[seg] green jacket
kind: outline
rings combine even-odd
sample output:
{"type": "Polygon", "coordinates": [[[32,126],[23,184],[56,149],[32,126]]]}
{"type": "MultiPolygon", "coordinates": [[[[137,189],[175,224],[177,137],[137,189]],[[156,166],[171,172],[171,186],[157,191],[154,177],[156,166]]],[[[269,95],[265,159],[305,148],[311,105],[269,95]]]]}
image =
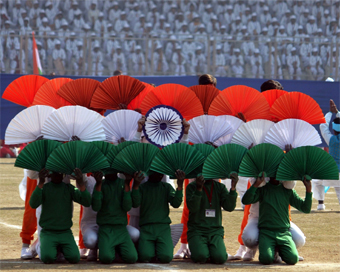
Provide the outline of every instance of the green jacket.
{"type": "Polygon", "coordinates": [[[196,190],[196,181],[195,181],[187,185],[186,192],[186,201],[189,211],[188,230],[187,234],[189,239],[196,235],[224,235],[224,229],[222,225],[222,214],[221,207],[227,211],[233,211],[236,206],[237,194],[235,190],[228,192],[224,184],[214,181],[209,181],[205,182],[204,186],[210,195],[212,183],[214,185],[212,194],[211,205],[210,205],[208,197],[204,189],[201,191],[196,190]],[[206,217],[206,210],[215,210],[215,217],[206,217]]]}
{"type": "Polygon", "coordinates": [[[178,190],[175,191],[171,185],[167,183],[159,181],[160,182],[152,182],[148,181],[139,187],[139,196],[137,202],[140,203],[140,218],[139,225],[141,226],[149,224],[170,224],[171,222],[169,215],[169,202],[172,207],[177,208],[181,205],[183,197],[183,192],[178,190]]]}
{"type": "Polygon", "coordinates": [[[74,201],[88,208],[91,204],[91,197],[90,193],[86,190],[82,192],[70,184],[61,183],[57,184],[50,182],[45,184],[41,190],[38,186],[32,194],[29,203],[32,208],[35,209],[42,205],[42,209],[39,224],[44,230],[49,230],[58,231],[67,230],[72,227],[73,200],[74,201]]]}
{"type": "Polygon", "coordinates": [[[260,203],[258,228],[261,229],[261,228],[270,230],[283,232],[288,230],[290,226],[289,211],[289,204],[300,211],[306,213],[310,213],[312,204],[312,193],[306,193],[305,200],[300,198],[294,189],[286,189],[282,184],[274,185],[268,182],[266,185],[260,188],[250,187],[244,195],[241,202],[246,205],[258,202],[260,203]]]}
{"type": "Polygon", "coordinates": [[[92,196],[92,209],[97,212],[97,223],[99,226],[104,225],[127,225],[127,212],[133,207],[137,207],[133,201],[131,195],[136,194],[136,190],[132,190],[132,192],[125,192],[124,187],[124,180],[118,178],[114,181],[110,180],[103,180],[102,187],[100,192],[94,189],[92,196]]]}

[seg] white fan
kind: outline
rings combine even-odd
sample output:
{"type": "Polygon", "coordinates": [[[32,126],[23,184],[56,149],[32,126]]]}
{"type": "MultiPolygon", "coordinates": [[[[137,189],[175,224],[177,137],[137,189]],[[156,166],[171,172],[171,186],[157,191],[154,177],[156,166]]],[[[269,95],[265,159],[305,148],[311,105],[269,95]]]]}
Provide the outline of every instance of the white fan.
{"type": "Polygon", "coordinates": [[[265,138],[264,142],[273,144],[279,147],[284,150],[286,144],[291,144],[294,149],[301,146],[314,146],[322,143],[321,138],[316,129],[312,125],[305,121],[298,119],[285,119],[275,124],[268,132],[265,138]]]}
{"type": "Polygon", "coordinates": [[[241,145],[247,148],[252,144],[255,146],[264,142],[264,139],[267,133],[271,128],[274,124],[274,122],[268,120],[260,119],[256,119],[245,123],[241,126],[239,128],[235,133],[231,141],[231,143],[233,143],[241,145]]]}
{"type": "Polygon", "coordinates": [[[217,116],[207,115],[203,115],[194,118],[189,121],[190,125],[189,136],[189,141],[195,144],[204,143],[208,141],[213,143],[220,138],[227,135],[231,133],[233,129],[227,121],[228,115],[217,116]]]}
{"type": "Polygon", "coordinates": [[[230,143],[232,139],[232,138],[239,127],[245,123],[240,119],[236,117],[228,115],[224,117],[227,122],[229,127],[232,129],[230,133],[224,136],[223,136],[215,141],[214,140],[214,145],[219,146],[230,143]]]}
{"type": "Polygon", "coordinates": [[[134,137],[136,133],[138,126],[138,121],[142,116],[141,114],[135,111],[129,110],[117,110],[105,117],[102,121],[107,141],[117,145],[120,139],[123,138],[127,141],[131,141],[134,137]]]}
{"type": "Polygon", "coordinates": [[[51,113],[55,111],[53,107],[41,105],[37,105],[25,109],[19,113],[12,119],[7,128],[5,134],[5,144],[15,144],[28,143],[35,140],[42,135],[41,131],[46,119],[50,116],[51,113]]]}
{"type": "Polygon", "coordinates": [[[72,140],[72,136],[76,136],[82,141],[88,142],[97,141],[105,141],[105,135],[103,127],[101,122],[103,118],[99,113],[93,111],[81,106],[64,106],[55,111],[49,116],[44,125],[42,129],[42,133],[46,139],[61,141],[63,142],[72,140]]]}

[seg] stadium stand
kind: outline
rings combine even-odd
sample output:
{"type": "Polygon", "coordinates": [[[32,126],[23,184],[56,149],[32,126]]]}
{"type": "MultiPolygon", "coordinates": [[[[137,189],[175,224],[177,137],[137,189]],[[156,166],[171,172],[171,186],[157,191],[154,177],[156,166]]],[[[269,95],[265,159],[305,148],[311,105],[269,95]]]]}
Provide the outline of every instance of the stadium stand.
{"type": "Polygon", "coordinates": [[[328,77],[340,80],[340,0],[270,0],[172,0],[166,1],[128,0],[124,1],[102,0],[0,0],[0,69],[2,73],[32,73],[32,34],[34,30],[44,74],[105,76],[112,75],[114,70],[121,70],[124,74],[135,75],[196,75],[208,72],[217,76],[309,80],[323,80],[328,77]]]}

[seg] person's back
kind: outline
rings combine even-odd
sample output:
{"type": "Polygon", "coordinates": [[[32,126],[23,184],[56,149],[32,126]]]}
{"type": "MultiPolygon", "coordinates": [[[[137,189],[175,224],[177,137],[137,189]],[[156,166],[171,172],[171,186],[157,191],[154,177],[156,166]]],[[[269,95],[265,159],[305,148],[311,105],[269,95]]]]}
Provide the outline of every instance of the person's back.
{"type": "Polygon", "coordinates": [[[51,175],[48,175],[48,170],[42,169],[39,173],[39,182],[35,190],[32,194],[29,202],[31,207],[35,209],[42,205],[42,210],[39,224],[42,228],[40,235],[40,258],[45,263],[53,263],[57,257],[57,247],[60,247],[66,259],[71,263],[77,263],[80,259],[80,255],[71,230],[72,224],[73,201],[74,201],[86,207],[91,206],[91,197],[85,186],[81,171],[77,169],[74,170],[75,176],[79,190],[70,184],[66,184],[62,182],[63,178],[63,174],[53,172],[51,175]],[[51,177],[51,182],[44,184],[47,176],[51,177]]]}
{"type": "Polygon", "coordinates": [[[130,191],[130,182],[132,178],[131,176],[125,175],[126,179],[124,180],[117,178],[117,173],[111,174],[105,176],[103,183],[101,177],[96,177],[96,184],[92,198],[92,209],[97,212],[97,224],[99,225],[98,238],[99,260],[103,263],[109,264],[116,258],[116,250],[119,251],[124,262],[129,263],[135,263],[138,257],[135,247],[130,237],[126,227],[127,223],[127,212],[133,207],[137,207],[134,200],[134,196],[139,193],[134,190],[130,191]]]}
{"type": "Polygon", "coordinates": [[[183,184],[185,174],[181,171],[177,171],[176,174],[178,187],[176,192],[170,184],[161,181],[164,174],[154,173],[148,177],[150,179],[139,187],[140,197],[140,219],[139,223],[140,227],[140,237],[138,246],[139,260],[142,262],[149,262],[156,256],[161,263],[169,263],[173,257],[173,245],[171,235],[169,212],[169,202],[172,207],[177,208],[181,205],[183,196],[183,184]]]}

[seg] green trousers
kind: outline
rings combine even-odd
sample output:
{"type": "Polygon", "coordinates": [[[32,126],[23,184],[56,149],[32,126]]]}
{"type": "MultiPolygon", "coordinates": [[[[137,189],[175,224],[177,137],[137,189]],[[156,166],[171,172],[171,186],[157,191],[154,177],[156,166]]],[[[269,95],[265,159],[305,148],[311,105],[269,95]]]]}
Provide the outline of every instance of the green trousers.
{"type": "Polygon", "coordinates": [[[99,258],[100,262],[107,264],[111,263],[115,258],[116,250],[121,256],[123,261],[127,263],[134,263],[137,261],[138,257],[136,249],[131,239],[127,230],[126,225],[108,225],[104,226],[100,226],[98,233],[98,240],[99,258]]]}
{"type": "Polygon", "coordinates": [[[60,248],[65,258],[65,259],[71,263],[78,263],[80,259],[80,255],[78,247],[75,241],[71,230],[61,231],[50,231],[42,229],[40,235],[40,248],[41,254],[40,259],[45,263],[52,263],[56,260],[57,256],[57,247],[61,247],[60,248]]]}
{"type": "Polygon", "coordinates": [[[259,261],[263,264],[269,264],[273,263],[275,254],[275,250],[278,249],[279,254],[283,261],[287,263],[292,265],[297,263],[299,259],[298,258],[298,253],[294,242],[291,234],[288,230],[283,232],[272,231],[264,229],[260,229],[259,234],[259,261]]]}
{"type": "Polygon", "coordinates": [[[140,236],[139,240],[138,249],[139,260],[142,262],[149,262],[156,256],[161,263],[169,263],[173,258],[173,241],[172,243],[170,224],[153,224],[151,225],[145,225],[140,228],[140,236]]]}
{"type": "Polygon", "coordinates": [[[191,253],[191,258],[194,262],[201,263],[206,263],[209,258],[212,263],[221,264],[225,263],[227,261],[228,257],[223,239],[223,237],[219,235],[196,235],[188,239],[189,248],[191,253]]]}

